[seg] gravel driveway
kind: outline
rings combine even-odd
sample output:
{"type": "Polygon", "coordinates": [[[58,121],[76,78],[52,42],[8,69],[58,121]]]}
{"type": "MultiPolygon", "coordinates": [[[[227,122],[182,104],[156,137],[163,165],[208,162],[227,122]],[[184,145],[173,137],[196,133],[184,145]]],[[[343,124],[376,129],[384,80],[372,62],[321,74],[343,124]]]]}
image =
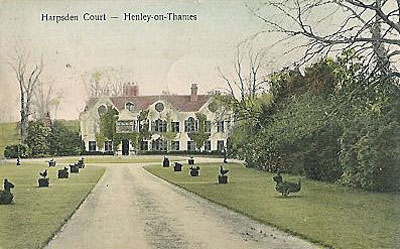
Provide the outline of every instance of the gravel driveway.
{"type": "Polygon", "coordinates": [[[143,169],[141,164],[108,164],[104,175],[92,192],[62,229],[49,243],[45,248],[88,248],[92,249],[107,248],[172,248],[209,248],[213,249],[274,248],[318,248],[310,243],[281,232],[217,205],[155,177],[143,169]]]}

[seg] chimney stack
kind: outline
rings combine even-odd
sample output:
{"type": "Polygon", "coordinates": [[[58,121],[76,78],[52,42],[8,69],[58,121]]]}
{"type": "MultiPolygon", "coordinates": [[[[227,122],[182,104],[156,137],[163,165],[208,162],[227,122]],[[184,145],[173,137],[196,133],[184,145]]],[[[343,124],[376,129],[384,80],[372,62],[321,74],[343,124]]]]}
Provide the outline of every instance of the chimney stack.
{"type": "Polygon", "coordinates": [[[135,84],[129,83],[128,83],[124,85],[123,91],[123,95],[126,97],[137,97],[139,94],[139,86],[135,84]]]}
{"type": "Polygon", "coordinates": [[[50,113],[48,112],[46,112],[44,119],[44,126],[47,128],[51,129],[52,125],[51,116],[50,118],[50,113]]]}
{"type": "Polygon", "coordinates": [[[137,97],[139,94],[139,86],[135,84],[135,85],[132,86],[132,96],[137,97]]]}
{"type": "Polygon", "coordinates": [[[197,84],[192,84],[191,88],[191,92],[190,101],[193,102],[197,101],[198,99],[198,89],[197,84]]]}

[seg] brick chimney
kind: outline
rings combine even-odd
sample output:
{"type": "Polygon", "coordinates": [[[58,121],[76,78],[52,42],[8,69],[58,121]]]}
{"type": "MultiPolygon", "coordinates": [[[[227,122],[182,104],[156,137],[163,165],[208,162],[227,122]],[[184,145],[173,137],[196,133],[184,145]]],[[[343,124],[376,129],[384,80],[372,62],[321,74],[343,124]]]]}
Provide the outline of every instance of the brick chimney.
{"type": "Polygon", "coordinates": [[[132,95],[135,97],[139,96],[139,86],[135,84],[135,85],[132,86],[132,95]]]}
{"type": "Polygon", "coordinates": [[[128,83],[124,85],[123,91],[123,95],[126,97],[137,97],[139,94],[139,86],[135,84],[131,83],[128,83]]]}
{"type": "Polygon", "coordinates": [[[52,125],[51,116],[50,118],[50,114],[48,111],[45,115],[43,122],[45,127],[51,129],[52,125]]]}
{"type": "Polygon", "coordinates": [[[191,88],[191,92],[190,101],[193,102],[197,101],[198,99],[198,89],[197,84],[192,84],[191,88]]]}

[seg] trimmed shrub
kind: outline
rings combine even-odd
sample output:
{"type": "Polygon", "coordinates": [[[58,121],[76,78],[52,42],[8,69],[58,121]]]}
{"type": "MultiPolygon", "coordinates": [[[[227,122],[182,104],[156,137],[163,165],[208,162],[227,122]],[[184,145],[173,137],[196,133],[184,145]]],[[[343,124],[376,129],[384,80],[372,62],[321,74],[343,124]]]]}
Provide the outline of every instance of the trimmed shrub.
{"type": "Polygon", "coordinates": [[[52,129],[47,139],[49,146],[49,154],[56,156],[61,156],[80,155],[85,150],[84,143],[81,138],[78,132],[64,125],[60,122],[54,122],[52,129]]]}
{"type": "Polygon", "coordinates": [[[0,204],[10,204],[12,201],[14,196],[13,195],[11,192],[3,190],[0,190],[0,204]]]}
{"type": "Polygon", "coordinates": [[[18,158],[18,156],[21,158],[25,158],[29,156],[30,155],[30,151],[27,145],[21,144],[17,145],[12,145],[6,146],[4,152],[4,156],[7,158],[18,158]]]}

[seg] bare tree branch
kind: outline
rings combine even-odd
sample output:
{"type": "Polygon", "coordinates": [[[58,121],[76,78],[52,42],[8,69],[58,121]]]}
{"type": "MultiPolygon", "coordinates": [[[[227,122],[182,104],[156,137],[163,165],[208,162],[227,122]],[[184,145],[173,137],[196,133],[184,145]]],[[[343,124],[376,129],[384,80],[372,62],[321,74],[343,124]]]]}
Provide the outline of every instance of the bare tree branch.
{"type": "Polygon", "coordinates": [[[115,68],[105,68],[103,69],[96,69],[81,75],[81,79],[84,84],[85,85],[88,97],[98,97],[103,95],[110,96],[121,96],[123,93],[123,88],[126,83],[131,82],[129,79],[131,77],[129,72],[122,68],[117,69],[115,68]]]}
{"type": "Polygon", "coordinates": [[[266,82],[266,75],[262,73],[261,69],[265,63],[264,53],[260,50],[255,52],[250,48],[243,48],[239,45],[236,50],[235,59],[233,62],[233,66],[234,72],[233,76],[229,77],[225,75],[222,71],[220,67],[217,68],[219,75],[225,82],[229,89],[227,92],[234,98],[240,102],[244,102],[249,101],[257,96],[258,93],[262,92],[263,88],[266,82]]]}
{"type": "Polygon", "coordinates": [[[304,56],[296,63],[299,66],[303,65],[315,57],[323,55],[324,56],[336,51],[340,51],[344,49],[356,49],[358,55],[366,56],[365,62],[372,61],[372,64],[366,64],[363,66],[371,68],[370,73],[375,72],[373,69],[375,64],[380,65],[380,72],[389,74],[396,75],[399,70],[393,62],[392,58],[399,55],[400,47],[400,0],[378,0],[360,1],[362,0],[305,0],[283,1],[273,1],[269,0],[259,6],[252,9],[249,7],[253,14],[266,23],[268,27],[268,32],[274,32],[283,34],[290,39],[297,37],[302,37],[307,39],[306,43],[287,49],[292,52],[298,48],[305,48],[304,56]],[[336,20],[332,23],[333,13],[341,13],[336,20]],[[271,7],[274,10],[275,16],[268,15],[271,11],[271,7]],[[327,13],[327,15],[321,17],[321,13],[327,13]],[[344,21],[337,22],[340,18],[344,21]],[[263,11],[268,8],[268,12],[263,11]],[[319,27],[324,25],[324,29],[319,27]],[[374,57],[371,61],[369,57],[374,57]]]}
{"type": "Polygon", "coordinates": [[[22,49],[15,49],[15,58],[8,63],[15,73],[20,92],[20,128],[21,142],[24,143],[26,138],[29,120],[29,116],[33,114],[31,111],[32,98],[34,94],[41,75],[44,67],[43,60],[41,59],[39,64],[34,64],[31,70],[29,67],[29,53],[28,53],[22,49]]]}

